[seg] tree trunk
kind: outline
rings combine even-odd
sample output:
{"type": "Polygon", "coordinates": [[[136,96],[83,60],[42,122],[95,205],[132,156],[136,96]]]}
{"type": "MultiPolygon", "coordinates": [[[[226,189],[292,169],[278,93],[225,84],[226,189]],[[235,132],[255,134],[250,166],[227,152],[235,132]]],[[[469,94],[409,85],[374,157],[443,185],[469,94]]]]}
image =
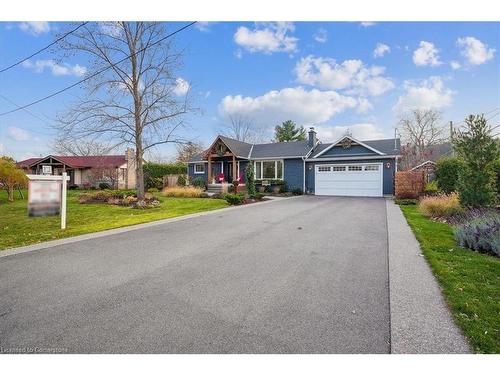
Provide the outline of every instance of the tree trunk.
{"type": "Polygon", "coordinates": [[[137,198],[140,200],[144,199],[145,195],[144,181],[143,162],[143,158],[142,143],[140,139],[136,139],[136,154],[135,158],[136,168],[136,188],[137,198]]]}
{"type": "Polygon", "coordinates": [[[7,186],[8,200],[9,202],[13,202],[14,200],[14,186],[7,186]]]}

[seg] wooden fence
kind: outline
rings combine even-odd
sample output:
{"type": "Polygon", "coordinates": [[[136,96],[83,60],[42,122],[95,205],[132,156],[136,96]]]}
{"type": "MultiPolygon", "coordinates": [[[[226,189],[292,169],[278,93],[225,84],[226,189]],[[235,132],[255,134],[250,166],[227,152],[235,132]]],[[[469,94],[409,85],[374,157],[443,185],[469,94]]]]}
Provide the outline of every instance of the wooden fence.
{"type": "Polygon", "coordinates": [[[395,177],[395,195],[397,199],[417,199],[424,190],[425,184],[425,177],[423,171],[403,171],[401,172],[396,172],[395,177]]]}

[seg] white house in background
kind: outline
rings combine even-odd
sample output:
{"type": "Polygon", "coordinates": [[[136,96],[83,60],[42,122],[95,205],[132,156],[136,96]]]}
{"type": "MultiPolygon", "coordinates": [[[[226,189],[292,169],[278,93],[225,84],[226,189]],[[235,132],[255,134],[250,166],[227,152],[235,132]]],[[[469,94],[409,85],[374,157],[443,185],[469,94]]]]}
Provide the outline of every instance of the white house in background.
{"type": "Polygon", "coordinates": [[[109,183],[112,188],[125,189],[134,188],[136,182],[135,159],[134,150],[127,148],[126,154],[122,155],[83,156],[50,155],[43,157],[26,159],[16,164],[27,173],[34,174],[60,175],[64,172],[68,173],[70,179],[69,186],[76,186],[80,187],[91,186],[95,186],[102,182],[109,183]]]}

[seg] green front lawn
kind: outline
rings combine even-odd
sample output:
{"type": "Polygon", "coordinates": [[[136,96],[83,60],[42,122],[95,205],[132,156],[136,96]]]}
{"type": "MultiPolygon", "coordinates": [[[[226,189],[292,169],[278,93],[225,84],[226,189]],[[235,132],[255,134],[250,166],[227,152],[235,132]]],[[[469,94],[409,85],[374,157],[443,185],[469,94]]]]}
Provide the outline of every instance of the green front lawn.
{"type": "Polygon", "coordinates": [[[498,257],[478,253],[459,247],[455,242],[451,226],[430,220],[421,215],[417,206],[400,206],[417,239],[420,243],[423,253],[440,283],[455,320],[468,337],[474,351],[480,353],[500,353],[500,261],[498,257]]]}
{"type": "Polygon", "coordinates": [[[159,208],[147,209],[139,209],[101,204],[78,204],[78,196],[82,191],[68,190],[67,213],[67,227],[64,231],[60,229],[60,216],[44,217],[28,217],[27,208],[26,191],[24,200],[19,199],[18,192],[15,192],[15,202],[11,203],[7,202],[6,192],[2,190],[0,194],[0,250],[51,240],[126,226],[200,212],[218,209],[228,206],[227,202],[219,199],[201,198],[167,198],[157,195],[161,203],[159,208]]]}

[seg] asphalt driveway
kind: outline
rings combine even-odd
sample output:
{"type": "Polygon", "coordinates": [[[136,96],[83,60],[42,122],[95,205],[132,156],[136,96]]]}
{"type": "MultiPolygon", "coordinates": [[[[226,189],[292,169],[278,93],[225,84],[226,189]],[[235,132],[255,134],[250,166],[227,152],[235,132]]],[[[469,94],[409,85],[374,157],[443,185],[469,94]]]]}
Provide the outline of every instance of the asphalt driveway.
{"type": "Polygon", "coordinates": [[[390,323],[387,244],[386,202],[380,198],[304,197],[253,205],[113,235],[0,258],[0,346],[4,351],[13,348],[36,348],[40,351],[86,352],[235,353],[390,353],[390,323]]]}

